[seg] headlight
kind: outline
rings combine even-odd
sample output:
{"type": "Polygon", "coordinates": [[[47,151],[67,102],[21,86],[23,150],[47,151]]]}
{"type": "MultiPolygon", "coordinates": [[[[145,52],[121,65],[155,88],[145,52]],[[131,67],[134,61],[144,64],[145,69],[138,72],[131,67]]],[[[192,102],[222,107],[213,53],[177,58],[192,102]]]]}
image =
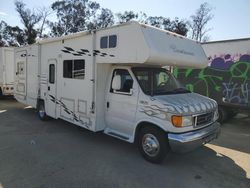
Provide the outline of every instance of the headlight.
{"type": "Polygon", "coordinates": [[[191,116],[179,116],[173,115],[171,118],[173,126],[177,127],[181,127],[192,126],[193,124],[193,117],[191,116]]]}

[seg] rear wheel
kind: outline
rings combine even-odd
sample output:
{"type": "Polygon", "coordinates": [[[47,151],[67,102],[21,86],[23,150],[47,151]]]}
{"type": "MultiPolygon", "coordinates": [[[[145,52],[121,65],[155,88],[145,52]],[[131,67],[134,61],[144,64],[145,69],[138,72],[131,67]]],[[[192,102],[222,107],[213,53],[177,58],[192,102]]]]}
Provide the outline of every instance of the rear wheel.
{"type": "Polygon", "coordinates": [[[45,111],[45,106],[43,101],[40,101],[38,105],[37,112],[38,116],[40,120],[44,121],[48,120],[49,117],[47,115],[45,111]]]}
{"type": "Polygon", "coordinates": [[[235,110],[231,110],[229,111],[228,112],[228,118],[230,118],[230,119],[235,117],[238,113],[239,112],[235,110]]]}
{"type": "Polygon", "coordinates": [[[143,157],[148,161],[154,163],[161,163],[164,159],[166,155],[170,149],[169,148],[168,142],[166,137],[166,133],[155,127],[151,126],[146,126],[148,127],[143,127],[140,131],[138,139],[138,147],[143,157]]]}
{"type": "Polygon", "coordinates": [[[0,99],[3,98],[3,95],[1,87],[0,88],[0,99]]]}

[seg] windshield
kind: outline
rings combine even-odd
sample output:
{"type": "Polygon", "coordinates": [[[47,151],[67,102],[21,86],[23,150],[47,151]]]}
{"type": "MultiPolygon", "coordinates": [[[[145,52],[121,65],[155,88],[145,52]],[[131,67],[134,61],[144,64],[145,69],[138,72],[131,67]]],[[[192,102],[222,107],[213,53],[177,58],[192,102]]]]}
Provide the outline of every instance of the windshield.
{"type": "Polygon", "coordinates": [[[165,69],[161,68],[131,68],[134,73],[138,81],[141,88],[145,94],[150,95],[160,95],[173,94],[184,93],[188,93],[189,91],[187,90],[179,84],[177,80],[165,69]]]}

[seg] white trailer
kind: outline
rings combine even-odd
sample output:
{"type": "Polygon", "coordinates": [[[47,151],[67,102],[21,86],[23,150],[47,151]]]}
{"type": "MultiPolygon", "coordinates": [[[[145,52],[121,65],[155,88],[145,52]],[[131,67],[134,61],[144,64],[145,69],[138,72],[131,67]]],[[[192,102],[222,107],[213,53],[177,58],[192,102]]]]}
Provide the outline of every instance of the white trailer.
{"type": "Polygon", "coordinates": [[[1,47],[0,50],[0,97],[9,95],[13,95],[14,91],[14,48],[6,47],[1,47]]]}
{"type": "Polygon", "coordinates": [[[191,93],[180,87],[173,76],[161,67],[166,65],[203,68],[207,66],[207,59],[201,46],[196,42],[173,33],[135,22],[130,22],[125,24],[99,30],[78,33],[62,37],[43,40],[34,45],[15,49],[16,70],[15,89],[15,98],[22,103],[37,108],[39,117],[44,121],[48,116],[57,119],[62,119],[95,132],[102,131],[106,134],[132,143],[138,140],[138,145],[143,156],[151,162],[161,162],[168,150],[180,151],[191,150],[217,137],[219,132],[219,125],[216,121],[217,115],[217,105],[215,101],[197,94],[191,93]]]}

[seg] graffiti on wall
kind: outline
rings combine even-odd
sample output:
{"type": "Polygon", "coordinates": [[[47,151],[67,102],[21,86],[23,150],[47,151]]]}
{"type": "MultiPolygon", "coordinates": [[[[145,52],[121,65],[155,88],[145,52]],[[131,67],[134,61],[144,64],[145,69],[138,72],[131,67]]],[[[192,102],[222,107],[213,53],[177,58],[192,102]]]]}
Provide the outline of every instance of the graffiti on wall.
{"type": "Polygon", "coordinates": [[[210,62],[208,67],[204,69],[184,69],[174,68],[174,74],[186,88],[193,92],[196,92],[214,99],[220,104],[230,104],[242,106],[250,106],[250,53],[245,54],[236,54],[223,54],[208,57],[210,62]]]}

